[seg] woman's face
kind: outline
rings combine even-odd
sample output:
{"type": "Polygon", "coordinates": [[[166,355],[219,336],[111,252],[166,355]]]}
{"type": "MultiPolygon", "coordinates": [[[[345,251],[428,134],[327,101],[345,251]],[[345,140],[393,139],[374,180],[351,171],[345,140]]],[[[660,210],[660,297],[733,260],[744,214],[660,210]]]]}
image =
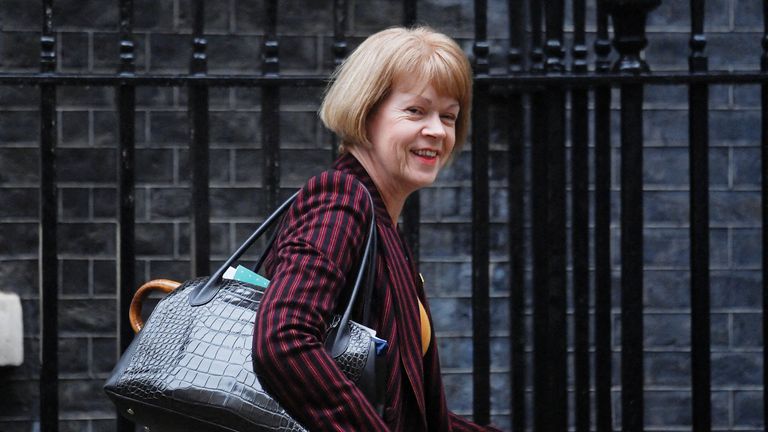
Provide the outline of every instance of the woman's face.
{"type": "Polygon", "coordinates": [[[396,82],[388,96],[379,103],[369,116],[367,123],[368,138],[373,146],[355,146],[356,152],[362,152],[368,161],[366,167],[380,189],[384,189],[391,194],[404,194],[403,198],[412,192],[433,183],[439,171],[449,161],[455,142],[455,126],[460,107],[458,101],[451,97],[438,94],[431,84],[403,82],[396,82]]]}

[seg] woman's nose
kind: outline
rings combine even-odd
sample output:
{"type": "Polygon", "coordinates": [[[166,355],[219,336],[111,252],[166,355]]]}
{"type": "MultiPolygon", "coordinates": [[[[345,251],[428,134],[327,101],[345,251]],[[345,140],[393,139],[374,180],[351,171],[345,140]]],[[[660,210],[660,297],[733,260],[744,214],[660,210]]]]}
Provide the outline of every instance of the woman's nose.
{"type": "Polygon", "coordinates": [[[445,126],[440,118],[439,114],[436,113],[427,117],[427,122],[425,126],[422,130],[425,135],[439,139],[443,139],[446,135],[445,126]]]}

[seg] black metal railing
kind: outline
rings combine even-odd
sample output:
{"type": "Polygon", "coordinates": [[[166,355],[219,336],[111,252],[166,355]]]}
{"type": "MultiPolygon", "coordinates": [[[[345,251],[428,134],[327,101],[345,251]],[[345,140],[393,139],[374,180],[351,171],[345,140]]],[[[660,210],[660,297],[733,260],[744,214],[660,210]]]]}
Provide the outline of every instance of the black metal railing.
{"type": "MultiPolygon", "coordinates": [[[[510,413],[512,430],[561,431],[568,427],[568,279],[572,280],[574,418],[576,431],[612,431],[615,425],[612,406],[611,181],[611,89],[620,89],[621,207],[621,429],[628,431],[644,430],[643,295],[643,90],[649,84],[689,86],[690,127],[691,349],[693,431],[711,430],[710,305],[709,257],[708,90],[711,84],[760,84],[762,88],[762,225],[768,225],[768,5],[764,3],[765,25],[761,71],[734,72],[708,71],[703,0],[692,0],[689,71],[651,73],[641,55],[646,43],[644,18],[661,0],[597,0],[594,70],[590,71],[587,62],[585,0],[574,0],[571,63],[565,59],[564,0],[519,2],[509,1],[508,70],[491,76],[486,0],[475,0],[475,34],[472,52],[475,76],[471,148],[472,188],[472,258],[473,410],[475,422],[487,423],[491,421],[489,255],[489,110],[492,104],[502,105],[508,122],[509,289],[510,413]],[[526,256],[532,265],[533,411],[526,411],[526,376],[525,286],[526,256]],[[524,250],[526,196],[530,197],[531,251],[524,250]],[[594,259],[590,260],[590,187],[594,192],[594,259]],[[618,60],[612,65],[607,16],[611,15],[618,60]],[[590,270],[594,270],[594,321],[590,321],[590,270]],[[573,270],[567,267],[569,229],[573,270]],[[594,137],[589,137],[591,96],[594,137]],[[531,166],[524,164],[527,147],[531,156],[531,166]],[[523,131],[529,118],[530,139],[523,131]],[[594,153],[594,167],[590,168],[590,148],[594,153]],[[566,160],[570,156],[570,189],[566,160]],[[589,396],[594,393],[594,411],[589,396]]],[[[210,247],[208,93],[211,87],[260,87],[265,205],[270,209],[278,203],[280,180],[280,89],[287,86],[322,87],[328,76],[284,76],[280,72],[277,0],[264,1],[265,29],[261,75],[208,75],[203,0],[195,0],[190,65],[187,75],[136,74],[133,35],[133,0],[119,0],[120,63],[115,75],[57,73],[56,42],[52,0],[43,0],[40,73],[1,73],[0,86],[31,85],[40,88],[40,210],[41,430],[56,431],[58,426],[57,269],[56,90],[58,86],[108,86],[116,88],[119,123],[118,226],[118,348],[124,351],[133,336],[127,324],[127,309],[135,287],[135,116],[137,87],[161,85],[187,88],[192,182],[191,273],[202,274],[209,272],[210,247]]],[[[333,1],[333,62],[338,65],[348,53],[346,38],[348,4],[345,0],[333,1]]],[[[418,252],[420,199],[413,197],[404,212],[405,231],[418,252]]],[[[416,1],[402,1],[405,25],[417,24],[416,1]]],[[[763,253],[763,311],[768,310],[768,254],[763,253]]],[[[120,420],[120,431],[132,430],[131,424],[120,420]]],[[[768,314],[763,315],[763,332],[768,335],[768,314]]],[[[763,230],[762,245],[768,245],[768,230],[763,230]]]]}

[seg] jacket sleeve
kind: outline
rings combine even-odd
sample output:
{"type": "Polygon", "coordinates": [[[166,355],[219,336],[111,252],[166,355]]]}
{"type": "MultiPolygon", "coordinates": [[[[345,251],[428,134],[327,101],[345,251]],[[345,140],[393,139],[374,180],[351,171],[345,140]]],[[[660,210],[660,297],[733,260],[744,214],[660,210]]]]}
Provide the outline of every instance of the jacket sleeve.
{"type": "Polygon", "coordinates": [[[311,431],[339,430],[386,431],[386,426],[362,393],[340,370],[324,348],[324,335],[339,301],[346,294],[347,278],[356,269],[364,244],[366,228],[371,220],[371,205],[363,185],[353,177],[333,170],[311,179],[297,198],[276,241],[271,268],[272,277],[257,314],[254,328],[253,349],[254,366],[261,381],[274,397],[297,420],[311,431]]]}

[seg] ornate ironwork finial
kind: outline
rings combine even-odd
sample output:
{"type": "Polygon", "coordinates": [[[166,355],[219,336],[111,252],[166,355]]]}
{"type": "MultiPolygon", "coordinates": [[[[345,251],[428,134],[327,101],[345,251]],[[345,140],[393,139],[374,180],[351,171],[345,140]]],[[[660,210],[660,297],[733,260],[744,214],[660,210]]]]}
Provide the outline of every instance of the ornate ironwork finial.
{"type": "Polygon", "coordinates": [[[57,60],[56,55],[56,38],[53,29],[53,7],[52,0],[45,0],[43,6],[43,20],[42,33],[40,39],[41,48],[40,55],[40,64],[41,72],[46,73],[55,73],[57,60]]]}
{"type": "Polygon", "coordinates": [[[334,27],[334,40],[332,49],[334,60],[334,66],[338,67],[342,63],[348,52],[348,46],[345,32],[347,29],[348,5],[347,0],[335,0],[333,5],[334,27]]]}
{"type": "Polygon", "coordinates": [[[647,14],[661,4],[661,0],[606,0],[605,4],[607,11],[612,17],[614,32],[613,45],[621,55],[614,65],[614,71],[636,73],[645,72],[649,70],[647,63],[641,58],[640,53],[647,45],[646,30],[645,32],[647,14]]]}
{"type": "Polygon", "coordinates": [[[204,35],[204,30],[205,2],[202,0],[196,0],[194,4],[193,36],[192,41],[192,56],[190,60],[190,73],[193,75],[205,75],[207,72],[207,56],[206,52],[207,44],[207,40],[204,35]]]}

